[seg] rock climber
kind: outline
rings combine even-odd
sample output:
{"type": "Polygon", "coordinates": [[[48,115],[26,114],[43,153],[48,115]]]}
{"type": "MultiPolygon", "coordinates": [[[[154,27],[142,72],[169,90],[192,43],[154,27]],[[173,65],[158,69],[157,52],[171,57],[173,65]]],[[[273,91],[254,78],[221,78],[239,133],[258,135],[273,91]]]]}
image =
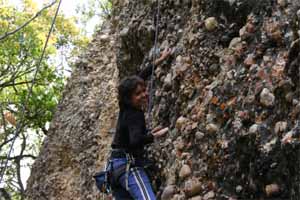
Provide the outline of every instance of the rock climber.
{"type": "MultiPolygon", "coordinates": [[[[145,171],[146,160],[144,146],[153,142],[154,138],[158,138],[166,134],[168,128],[156,127],[151,131],[147,130],[144,115],[144,108],[147,107],[148,97],[145,81],[152,73],[152,65],[149,65],[140,72],[138,76],[130,76],[123,79],[118,88],[119,113],[116,130],[112,144],[111,161],[111,168],[113,176],[112,192],[114,199],[119,200],[133,199],[138,200],[155,200],[156,198],[151,185],[151,181],[145,171]]],[[[168,48],[162,52],[160,57],[154,61],[155,68],[171,54],[171,50],[168,48]]]]}

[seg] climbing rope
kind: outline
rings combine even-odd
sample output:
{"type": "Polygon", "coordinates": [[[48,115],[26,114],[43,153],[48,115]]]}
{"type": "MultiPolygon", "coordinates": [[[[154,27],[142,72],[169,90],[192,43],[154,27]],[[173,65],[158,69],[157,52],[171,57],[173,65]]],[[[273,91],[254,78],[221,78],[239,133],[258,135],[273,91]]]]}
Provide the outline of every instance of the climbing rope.
{"type": "Polygon", "coordinates": [[[157,6],[156,19],[155,34],[154,49],[152,55],[153,58],[152,63],[152,70],[150,82],[149,96],[148,113],[148,127],[151,128],[152,128],[152,112],[151,112],[153,101],[153,84],[154,76],[155,62],[157,58],[157,49],[158,37],[159,27],[160,9],[160,2],[161,1],[157,0],[157,6]]]}
{"type": "Polygon", "coordinates": [[[13,148],[15,142],[17,137],[19,136],[20,132],[24,125],[25,107],[25,103],[28,102],[29,98],[32,94],[33,87],[35,83],[37,75],[39,71],[41,63],[44,57],[44,56],[47,46],[49,39],[55,23],[59,10],[62,0],[60,0],[58,6],[56,10],[55,16],[53,17],[50,29],[47,36],[46,40],[41,56],[37,65],[35,73],[33,78],[32,83],[29,89],[29,91],[26,97],[24,105],[22,106],[21,113],[21,117],[19,123],[17,123],[17,124],[14,135],[12,139],[12,142],[8,152],[7,155],[5,163],[3,168],[1,171],[0,182],[1,184],[7,167],[8,165],[8,160],[12,152],[13,148]]]}

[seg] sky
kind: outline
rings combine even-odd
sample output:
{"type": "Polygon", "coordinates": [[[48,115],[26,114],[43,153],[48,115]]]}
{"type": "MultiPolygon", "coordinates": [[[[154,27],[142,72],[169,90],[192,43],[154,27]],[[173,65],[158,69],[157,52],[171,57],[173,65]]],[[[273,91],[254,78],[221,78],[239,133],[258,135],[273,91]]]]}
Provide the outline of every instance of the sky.
{"type": "MultiPolygon", "coordinates": [[[[72,16],[76,15],[76,6],[79,5],[87,5],[88,3],[88,1],[86,0],[62,0],[61,8],[61,12],[62,12],[67,16],[72,16]]],[[[95,17],[89,21],[86,28],[87,28],[87,32],[90,37],[93,34],[94,28],[97,23],[98,19],[95,17]]]]}
{"type": "MultiPolygon", "coordinates": [[[[60,8],[60,14],[61,12],[63,13],[67,16],[69,17],[74,16],[77,14],[76,11],[76,7],[79,6],[87,5],[89,1],[85,0],[62,0],[60,8]]],[[[88,22],[86,29],[88,36],[90,36],[93,34],[94,28],[97,23],[98,20],[95,16],[93,19],[88,22]]],[[[42,8],[43,4],[47,4],[50,2],[52,2],[52,0],[32,0],[37,3],[38,3],[41,8],[42,8]]],[[[22,2],[22,0],[9,0],[9,3],[16,5],[20,5],[20,2],[22,2]]]]}
{"type": "MultiPolygon", "coordinates": [[[[76,13],[75,9],[78,4],[86,4],[87,1],[77,0],[62,0],[61,7],[60,6],[61,11],[65,13],[66,15],[71,16],[75,14],[77,14],[76,13]]],[[[32,0],[35,2],[42,6],[42,5],[52,1],[46,0],[32,0]]],[[[17,5],[21,2],[23,1],[21,0],[10,0],[9,3],[17,5]]]]}
{"type": "MultiPolygon", "coordinates": [[[[76,5],[84,3],[83,4],[87,1],[77,0],[62,0],[61,9],[64,13],[70,16],[74,15],[76,13],[75,11],[76,5]]],[[[32,0],[35,2],[41,5],[43,5],[45,3],[52,2],[48,0],[43,0],[37,1],[39,0],[32,0]]],[[[18,4],[22,1],[20,0],[10,0],[9,3],[17,5],[18,4]]]]}

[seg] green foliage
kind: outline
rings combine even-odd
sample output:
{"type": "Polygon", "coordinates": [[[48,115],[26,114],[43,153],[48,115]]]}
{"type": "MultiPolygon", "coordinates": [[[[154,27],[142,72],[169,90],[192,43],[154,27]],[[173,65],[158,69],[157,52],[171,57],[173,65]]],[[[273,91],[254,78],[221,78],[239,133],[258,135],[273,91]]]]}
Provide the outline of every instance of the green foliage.
{"type": "MultiPolygon", "coordinates": [[[[2,40],[0,44],[0,70],[1,75],[0,86],[0,100],[3,106],[2,111],[12,107],[17,111],[21,111],[21,106],[25,104],[25,118],[31,122],[27,127],[41,128],[45,123],[51,119],[52,114],[44,115],[45,111],[53,111],[59,97],[58,93],[53,91],[57,89],[62,90],[64,77],[58,76],[55,72],[55,66],[49,66],[46,59],[42,62],[33,91],[32,97],[28,103],[25,100],[35,73],[50,26],[50,23],[53,10],[50,10],[38,18],[23,29],[15,34],[2,40]]],[[[10,19],[14,17],[14,24],[10,24],[7,29],[1,29],[0,34],[5,34],[5,30],[9,31],[15,29],[27,20],[36,10],[28,4],[24,13],[13,8],[2,7],[0,11],[0,15],[5,17],[0,19],[0,23],[5,24],[6,18],[10,19]],[[28,13],[30,9],[32,13],[28,13]]],[[[58,44],[58,37],[62,35],[67,39],[73,39],[78,36],[78,30],[76,33],[76,28],[70,20],[60,17],[60,22],[71,28],[61,30],[57,27],[54,34],[51,36],[46,53],[46,58],[56,53],[57,49],[64,44],[58,44]]],[[[21,113],[16,112],[17,121],[21,113]]]]}

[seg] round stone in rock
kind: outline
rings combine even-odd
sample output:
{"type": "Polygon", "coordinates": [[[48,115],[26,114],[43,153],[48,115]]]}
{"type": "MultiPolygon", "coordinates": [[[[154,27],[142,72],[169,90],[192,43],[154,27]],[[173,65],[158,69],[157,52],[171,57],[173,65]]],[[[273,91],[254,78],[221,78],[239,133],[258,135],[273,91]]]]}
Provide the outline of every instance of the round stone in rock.
{"type": "Polygon", "coordinates": [[[199,131],[197,131],[195,135],[195,136],[197,140],[201,140],[205,135],[205,134],[199,131]]]}
{"type": "Polygon", "coordinates": [[[256,134],[258,131],[259,125],[255,124],[253,124],[249,129],[249,133],[252,134],[256,134]]]}
{"type": "Polygon", "coordinates": [[[169,75],[168,73],[164,80],[164,82],[167,86],[171,86],[172,84],[172,76],[170,72],[169,75]]]}
{"type": "Polygon", "coordinates": [[[299,101],[297,99],[293,99],[292,102],[293,105],[296,106],[298,105],[299,101]]]}
{"type": "Polygon", "coordinates": [[[241,42],[241,38],[240,37],[236,37],[232,39],[229,45],[229,48],[233,49],[234,48],[241,42]]]}
{"type": "Polygon", "coordinates": [[[198,180],[192,179],[185,182],[185,184],[184,191],[186,196],[188,197],[192,197],[200,193],[202,189],[202,185],[201,184],[198,180]]]}
{"type": "Polygon", "coordinates": [[[239,35],[242,40],[243,37],[244,39],[247,33],[246,26],[243,26],[239,31],[239,35]]]}
{"type": "Polygon", "coordinates": [[[275,126],[275,130],[274,130],[276,134],[281,133],[286,131],[287,127],[287,122],[281,121],[279,122],[277,122],[275,126]]]}
{"type": "Polygon", "coordinates": [[[300,21],[300,8],[297,12],[297,16],[300,21]]]}
{"type": "Polygon", "coordinates": [[[245,60],[244,61],[244,65],[249,67],[253,65],[254,63],[255,65],[255,61],[254,56],[253,54],[249,54],[245,60]]]}
{"type": "Polygon", "coordinates": [[[180,136],[176,139],[177,140],[173,142],[173,144],[175,148],[175,149],[180,151],[184,149],[185,145],[185,144],[181,136],[180,136]]]}
{"type": "Polygon", "coordinates": [[[219,68],[219,65],[217,64],[213,64],[209,66],[209,72],[212,73],[212,74],[217,72],[219,68]]]}
{"type": "Polygon", "coordinates": [[[203,200],[207,200],[214,199],[215,195],[214,191],[209,191],[211,192],[206,193],[203,198],[203,200]]]}
{"type": "Polygon", "coordinates": [[[100,40],[105,41],[109,41],[110,39],[109,35],[105,34],[104,34],[100,36],[100,40]]]}
{"type": "Polygon", "coordinates": [[[195,196],[189,199],[190,200],[203,200],[201,196],[197,195],[198,196],[195,196]]]}
{"type": "Polygon", "coordinates": [[[289,101],[287,102],[291,103],[293,99],[293,92],[288,92],[290,93],[287,93],[285,97],[286,101],[289,101]]]}
{"type": "Polygon", "coordinates": [[[271,164],[270,167],[270,168],[274,169],[273,168],[277,167],[278,164],[275,162],[271,164]]]}
{"type": "Polygon", "coordinates": [[[267,196],[270,197],[279,193],[280,192],[280,188],[278,184],[269,184],[271,185],[267,185],[265,188],[265,191],[267,196]]]}
{"type": "Polygon", "coordinates": [[[120,35],[122,37],[124,37],[128,35],[129,29],[130,28],[126,27],[125,28],[121,30],[120,35]]]}
{"type": "Polygon", "coordinates": [[[192,172],[190,166],[185,164],[186,165],[183,165],[179,173],[179,177],[181,178],[185,178],[191,175],[192,172]]]}
{"type": "Polygon", "coordinates": [[[206,119],[207,123],[212,123],[215,117],[216,116],[210,113],[209,112],[206,116],[206,119]]]}
{"type": "Polygon", "coordinates": [[[286,0],[277,0],[278,5],[282,7],[285,7],[287,3],[286,0]]]}
{"type": "Polygon", "coordinates": [[[212,31],[216,29],[218,27],[218,23],[215,17],[210,17],[206,19],[205,22],[205,26],[208,31],[212,31]]]}
{"type": "Polygon", "coordinates": [[[206,130],[210,133],[216,133],[219,129],[219,127],[215,124],[211,123],[206,126],[206,130]]]}
{"type": "Polygon", "coordinates": [[[174,200],[185,200],[185,196],[181,194],[175,194],[173,198],[171,199],[174,200]]]}
{"type": "Polygon", "coordinates": [[[260,96],[260,102],[265,106],[270,107],[268,106],[273,106],[275,103],[275,96],[266,88],[264,88],[261,93],[260,96]]]}
{"type": "Polygon", "coordinates": [[[239,193],[243,190],[243,187],[240,185],[239,184],[236,188],[236,192],[239,193]]]}
{"type": "Polygon", "coordinates": [[[291,132],[290,130],[289,132],[285,134],[283,138],[281,140],[282,143],[287,143],[291,142],[293,134],[292,130],[291,132]]]}
{"type": "Polygon", "coordinates": [[[293,115],[295,116],[299,114],[300,112],[300,103],[298,103],[295,107],[293,111],[293,115]]]}
{"type": "Polygon", "coordinates": [[[183,118],[182,116],[178,118],[176,122],[176,128],[179,129],[185,124],[187,123],[188,119],[184,117],[183,118]]]}
{"type": "Polygon", "coordinates": [[[162,200],[168,200],[172,199],[176,191],[176,187],[173,185],[168,185],[164,190],[161,197],[162,200]]]}

